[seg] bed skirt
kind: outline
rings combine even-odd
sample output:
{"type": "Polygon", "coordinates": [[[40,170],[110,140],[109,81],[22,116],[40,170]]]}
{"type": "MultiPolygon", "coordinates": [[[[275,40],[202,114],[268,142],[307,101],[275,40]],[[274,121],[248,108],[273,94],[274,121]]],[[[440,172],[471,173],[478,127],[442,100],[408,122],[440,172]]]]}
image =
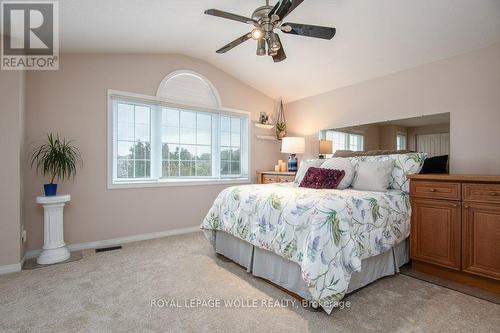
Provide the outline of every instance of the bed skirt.
{"type": "MultiPolygon", "coordinates": [[[[228,258],[247,269],[247,272],[259,277],[270,281],[298,295],[307,300],[312,301],[311,295],[306,284],[302,278],[300,266],[296,263],[288,260],[269,251],[261,249],[222,231],[216,231],[215,238],[215,251],[223,256],[228,258]]],[[[409,262],[409,243],[407,238],[405,240],[389,250],[379,255],[362,260],[362,270],[352,274],[347,293],[350,293],[367,285],[382,277],[397,274],[400,267],[409,262]]]]}

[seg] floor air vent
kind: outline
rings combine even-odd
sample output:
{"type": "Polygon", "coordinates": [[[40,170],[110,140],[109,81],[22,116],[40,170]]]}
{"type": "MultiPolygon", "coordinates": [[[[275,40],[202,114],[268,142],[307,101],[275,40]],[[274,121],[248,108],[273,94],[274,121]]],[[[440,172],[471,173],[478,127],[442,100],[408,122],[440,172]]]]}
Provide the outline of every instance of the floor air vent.
{"type": "Polygon", "coordinates": [[[121,244],[120,246],[116,246],[101,248],[95,249],[96,254],[97,253],[111,251],[122,249],[122,248],[121,244]]]}

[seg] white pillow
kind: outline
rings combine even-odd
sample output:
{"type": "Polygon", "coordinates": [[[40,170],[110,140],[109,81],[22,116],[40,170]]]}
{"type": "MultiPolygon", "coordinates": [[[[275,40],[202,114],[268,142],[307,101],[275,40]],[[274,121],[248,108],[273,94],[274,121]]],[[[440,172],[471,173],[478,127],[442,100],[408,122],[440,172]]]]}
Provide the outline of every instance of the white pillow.
{"type": "Polygon", "coordinates": [[[323,159],[310,159],[308,160],[304,160],[300,162],[298,170],[296,174],[295,183],[296,183],[300,184],[302,181],[307,171],[310,167],[319,167],[323,164],[325,160],[323,159]]]}
{"type": "Polygon", "coordinates": [[[358,162],[358,170],[352,184],[352,188],[356,190],[371,191],[376,191],[380,192],[387,191],[391,182],[391,176],[394,166],[394,160],[386,160],[384,161],[378,161],[374,162],[362,161],[358,162]]]}
{"type": "Polygon", "coordinates": [[[407,175],[419,173],[427,156],[427,153],[408,153],[406,154],[394,154],[388,155],[366,156],[351,157],[349,159],[357,170],[357,164],[362,161],[374,162],[379,161],[394,160],[394,166],[391,178],[390,188],[403,191],[409,193],[409,183],[407,175]]]}
{"type": "Polygon", "coordinates": [[[352,164],[349,159],[345,158],[331,158],[326,160],[321,166],[321,168],[330,169],[342,170],[346,173],[336,189],[345,189],[350,186],[353,180],[355,174],[355,170],[352,164]]]}

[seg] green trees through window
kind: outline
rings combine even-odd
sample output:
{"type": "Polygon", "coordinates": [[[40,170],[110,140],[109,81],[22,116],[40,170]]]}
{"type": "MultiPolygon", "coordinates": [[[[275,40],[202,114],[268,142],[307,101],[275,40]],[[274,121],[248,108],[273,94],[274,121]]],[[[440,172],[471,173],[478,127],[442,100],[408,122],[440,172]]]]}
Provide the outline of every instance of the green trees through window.
{"type": "Polygon", "coordinates": [[[233,115],[223,114],[207,111],[197,111],[143,103],[115,100],[113,106],[114,131],[113,136],[115,180],[156,180],[161,179],[247,177],[248,173],[247,166],[243,164],[248,162],[248,117],[244,115],[233,115]]]}

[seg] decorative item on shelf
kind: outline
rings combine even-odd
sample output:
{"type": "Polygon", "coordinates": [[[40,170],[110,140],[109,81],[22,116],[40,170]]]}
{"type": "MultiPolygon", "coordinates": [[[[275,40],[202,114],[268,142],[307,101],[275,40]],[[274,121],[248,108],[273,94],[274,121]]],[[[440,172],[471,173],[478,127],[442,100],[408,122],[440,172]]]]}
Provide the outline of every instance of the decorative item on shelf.
{"type": "Polygon", "coordinates": [[[276,132],[278,140],[282,140],[287,134],[287,127],[285,117],[283,103],[281,99],[280,104],[280,108],[279,108],[277,120],[276,125],[276,132]]]}
{"type": "Polygon", "coordinates": [[[81,156],[78,149],[72,145],[72,141],[67,141],[64,139],[60,139],[58,135],[55,136],[51,133],[47,135],[47,142],[43,144],[34,150],[31,155],[31,167],[44,176],[50,176],[50,183],[44,185],[44,191],[46,196],[57,196],[57,185],[53,182],[57,178],[60,182],[73,178],[76,174],[77,164],[81,163],[81,156]]]}
{"type": "Polygon", "coordinates": [[[325,159],[327,154],[332,154],[333,148],[333,141],[329,140],[320,140],[319,143],[319,158],[321,159],[325,159]]]}
{"type": "Polygon", "coordinates": [[[269,117],[266,112],[262,112],[260,113],[259,122],[255,122],[254,125],[255,127],[263,129],[271,129],[275,126],[270,122],[269,117]]]}
{"type": "Polygon", "coordinates": [[[280,172],[281,167],[278,163],[278,165],[275,165],[274,170],[276,172],[280,172]]]}
{"type": "Polygon", "coordinates": [[[260,112],[260,116],[259,121],[260,124],[265,124],[263,125],[269,124],[269,117],[266,112],[260,112]]]}
{"type": "Polygon", "coordinates": [[[304,153],[305,149],[305,139],[302,137],[283,137],[281,152],[290,154],[288,161],[288,171],[297,171],[297,162],[296,153],[304,153]]]}

